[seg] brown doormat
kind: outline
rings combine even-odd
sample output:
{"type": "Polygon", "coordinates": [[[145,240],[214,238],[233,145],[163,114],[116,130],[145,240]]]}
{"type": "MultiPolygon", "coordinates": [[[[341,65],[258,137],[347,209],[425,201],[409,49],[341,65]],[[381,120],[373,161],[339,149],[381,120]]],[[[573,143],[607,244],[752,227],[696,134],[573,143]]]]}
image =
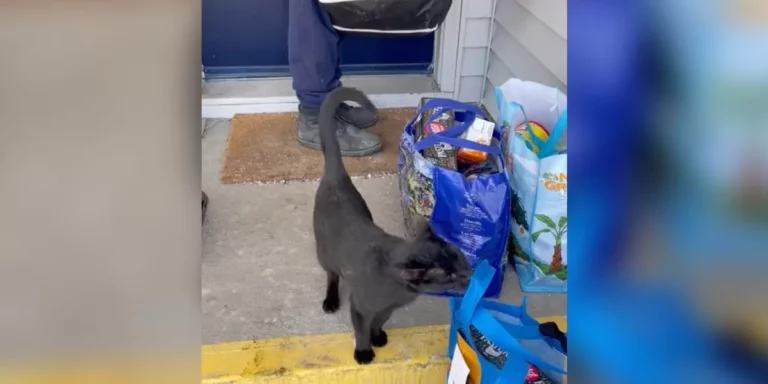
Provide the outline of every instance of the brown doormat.
{"type": "MultiPolygon", "coordinates": [[[[221,177],[222,184],[229,184],[319,179],[322,175],[324,160],[321,152],[302,147],[297,143],[295,123],[296,113],[266,113],[262,114],[238,114],[232,119],[221,177]]],[[[351,176],[389,174],[396,172],[398,147],[403,128],[416,112],[415,108],[380,109],[378,123],[367,129],[381,136],[383,142],[381,152],[367,157],[344,158],[344,163],[351,176]]]]}

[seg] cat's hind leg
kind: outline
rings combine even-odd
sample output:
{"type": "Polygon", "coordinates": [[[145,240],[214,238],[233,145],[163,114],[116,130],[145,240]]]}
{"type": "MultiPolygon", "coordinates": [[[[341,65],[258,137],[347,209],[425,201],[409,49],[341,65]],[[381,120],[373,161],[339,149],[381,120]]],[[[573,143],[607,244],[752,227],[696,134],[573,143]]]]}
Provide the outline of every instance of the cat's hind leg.
{"type": "Polygon", "coordinates": [[[339,285],[339,276],[333,272],[326,271],[327,275],[327,281],[326,294],[322,304],[323,311],[327,314],[331,314],[336,312],[340,308],[339,285]]]}

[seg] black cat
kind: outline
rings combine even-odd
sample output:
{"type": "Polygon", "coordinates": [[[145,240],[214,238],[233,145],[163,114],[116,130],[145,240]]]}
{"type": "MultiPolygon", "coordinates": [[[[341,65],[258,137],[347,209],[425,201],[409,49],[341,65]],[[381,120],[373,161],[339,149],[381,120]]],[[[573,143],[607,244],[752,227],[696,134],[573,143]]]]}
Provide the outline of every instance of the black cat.
{"type": "Polygon", "coordinates": [[[340,308],[339,277],[343,278],[350,288],[350,312],[355,335],[354,359],[361,364],[371,363],[375,357],[372,346],[381,347],[387,344],[387,335],[381,328],[395,310],[413,301],[420,294],[454,288],[463,289],[468,285],[471,269],[462,252],[456,247],[444,241],[434,234],[426,223],[422,223],[415,239],[410,241],[388,234],[375,224],[367,204],[353,184],[343,164],[337,136],[335,117],[338,106],[345,101],[353,101],[374,112],[376,108],[363,93],[354,88],[340,87],[325,97],[319,116],[321,142],[325,160],[324,173],[316,194],[313,221],[318,261],[327,274],[327,291],[322,306],[325,313],[333,313],[340,308]]]}

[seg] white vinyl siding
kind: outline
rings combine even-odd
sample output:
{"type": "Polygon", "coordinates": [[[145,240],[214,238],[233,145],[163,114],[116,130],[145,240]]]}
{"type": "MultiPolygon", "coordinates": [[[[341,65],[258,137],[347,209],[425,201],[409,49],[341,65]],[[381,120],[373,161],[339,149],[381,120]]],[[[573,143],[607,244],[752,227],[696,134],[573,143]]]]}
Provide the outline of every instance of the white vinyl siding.
{"type": "Polygon", "coordinates": [[[567,0],[497,0],[495,13],[492,26],[493,30],[488,58],[488,67],[484,93],[480,99],[493,115],[497,114],[495,103],[494,88],[512,77],[533,81],[560,88],[563,92],[567,92],[567,0]]]}
{"type": "Polygon", "coordinates": [[[482,85],[484,80],[485,66],[485,60],[489,38],[489,34],[492,22],[493,0],[464,0],[454,2],[454,6],[460,4],[462,21],[459,36],[459,50],[457,59],[458,67],[458,86],[454,91],[454,97],[460,101],[471,102],[477,102],[481,101],[482,85]]]}

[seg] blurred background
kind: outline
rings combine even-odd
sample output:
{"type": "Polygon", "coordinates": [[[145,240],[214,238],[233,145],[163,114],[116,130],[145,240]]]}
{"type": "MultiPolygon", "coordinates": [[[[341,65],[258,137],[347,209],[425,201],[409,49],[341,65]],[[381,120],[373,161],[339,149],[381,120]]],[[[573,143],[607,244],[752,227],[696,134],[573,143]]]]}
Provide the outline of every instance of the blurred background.
{"type": "Polygon", "coordinates": [[[763,106],[768,102],[768,36],[768,3],[761,1],[691,1],[614,2],[569,2],[569,67],[571,107],[572,189],[570,200],[572,222],[578,220],[569,251],[588,262],[577,265],[570,280],[569,323],[578,362],[570,370],[578,375],[589,366],[590,382],[765,382],[768,345],[768,285],[763,275],[768,258],[768,116],[763,106]]]}

